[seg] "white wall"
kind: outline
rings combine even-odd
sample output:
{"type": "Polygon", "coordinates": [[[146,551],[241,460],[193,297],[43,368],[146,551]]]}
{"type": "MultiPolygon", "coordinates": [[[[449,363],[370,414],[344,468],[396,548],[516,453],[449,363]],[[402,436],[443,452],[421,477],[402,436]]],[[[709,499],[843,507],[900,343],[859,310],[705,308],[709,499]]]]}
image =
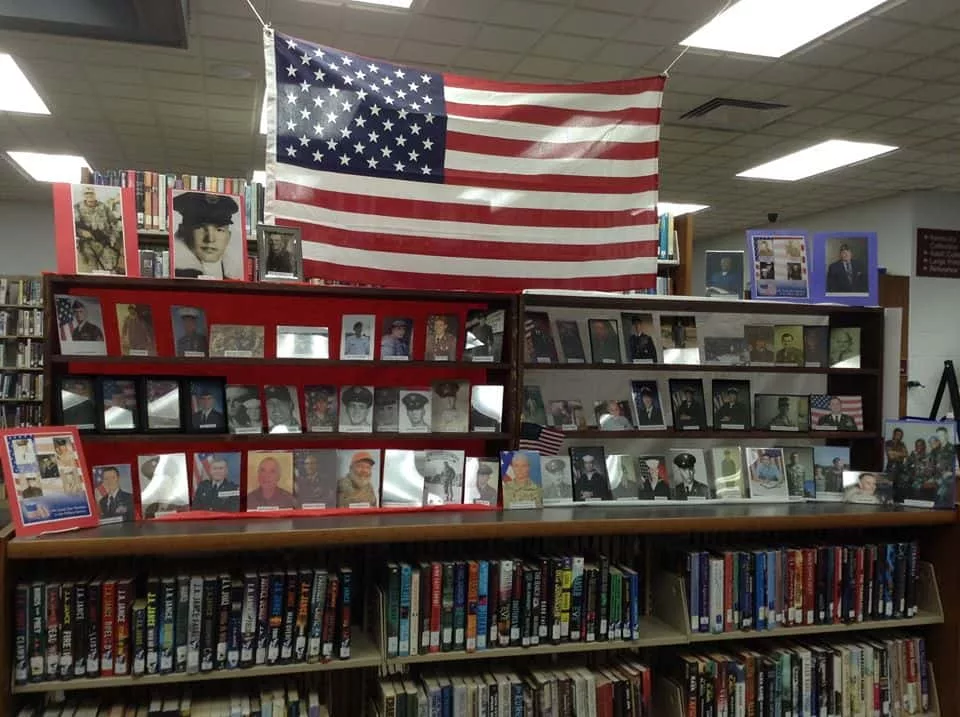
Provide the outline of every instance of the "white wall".
{"type": "Polygon", "coordinates": [[[20,202],[0,201],[0,275],[11,274],[39,274],[45,271],[52,272],[56,271],[56,260],[54,244],[53,209],[52,200],[47,202],[20,202]]]}

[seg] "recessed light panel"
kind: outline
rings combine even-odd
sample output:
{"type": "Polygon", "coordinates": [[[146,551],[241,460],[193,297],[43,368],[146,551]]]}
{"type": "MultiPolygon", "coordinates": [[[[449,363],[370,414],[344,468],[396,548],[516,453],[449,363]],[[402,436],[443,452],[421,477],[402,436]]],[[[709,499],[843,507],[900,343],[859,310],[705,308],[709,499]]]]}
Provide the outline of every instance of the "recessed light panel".
{"type": "Polygon", "coordinates": [[[896,146],[838,140],[829,140],[740,173],[737,177],[786,181],[796,181],[870,159],[897,150],[896,146]]]}
{"type": "Polygon", "coordinates": [[[79,183],[81,179],[81,169],[90,167],[83,157],[76,156],[15,151],[7,151],[8,156],[25,172],[36,181],[53,182],[79,183]]]}
{"type": "Polygon", "coordinates": [[[49,115],[50,111],[10,54],[0,54],[0,111],[45,115],[49,115]]]}
{"type": "Polygon", "coordinates": [[[682,215],[695,213],[709,208],[709,205],[705,205],[685,203],[657,202],[658,214],[669,214],[676,217],[682,215]]]}

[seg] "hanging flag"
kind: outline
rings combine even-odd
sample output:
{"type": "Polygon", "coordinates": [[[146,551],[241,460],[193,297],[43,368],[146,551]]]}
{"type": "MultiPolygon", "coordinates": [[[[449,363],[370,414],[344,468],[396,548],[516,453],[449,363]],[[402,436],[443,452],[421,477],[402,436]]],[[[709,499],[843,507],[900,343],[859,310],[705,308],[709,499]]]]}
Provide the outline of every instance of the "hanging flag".
{"type": "Polygon", "coordinates": [[[313,44],[267,29],[265,33],[267,144],[265,214],[268,222],[301,228],[307,277],[392,287],[508,291],[536,288],[610,290],[656,288],[658,227],[658,155],[663,77],[573,85],[545,85],[498,82],[418,70],[313,44]]]}
{"type": "Polygon", "coordinates": [[[519,443],[519,450],[537,451],[543,455],[556,455],[564,443],[564,435],[562,431],[534,423],[522,422],[519,443]]]}

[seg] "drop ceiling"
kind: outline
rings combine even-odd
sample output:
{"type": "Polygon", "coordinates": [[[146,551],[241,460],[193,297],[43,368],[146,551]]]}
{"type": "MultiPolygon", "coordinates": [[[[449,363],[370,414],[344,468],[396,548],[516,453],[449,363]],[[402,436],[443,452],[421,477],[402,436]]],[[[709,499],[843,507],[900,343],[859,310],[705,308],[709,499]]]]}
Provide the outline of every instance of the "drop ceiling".
{"type": "MultiPolygon", "coordinates": [[[[779,60],[726,56],[690,51],[672,69],[665,96],[662,141],[662,198],[712,205],[697,218],[697,236],[708,236],[766,223],[767,212],[780,212],[782,223],[808,213],[915,189],[960,190],[960,5],[954,0],[910,0],[881,8],[851,28],[779,60]],[[863,165],[797,183],[781,184],[735,179],[737,172],[830,137],[899,145],[902,150],[863,165]],[[791,108],[773,123],[750,131],[725,131],[682,123],[681,115],[716,97],[779,103],[791,108]]],[[[246,175],[263,166],[264,143],[257,131],[263,88],[261,30],[244,0],[193,0],[190,6],[189,48],[182,50],[0,31],[0,49],[14,54],[53,112],[50,117],[0,115],[0,149],[81,153],[96,167],[143,167],[202,174],[246,175]]],[[[720,7],[718,0],[417,0],[412,11],[400,12],[303,0],[254,0],[278,29],[345,50],[436,70],[522,81],[595,81],[661,73],[676,56],[678,43],[720,7]]],[[[5,163],[0,163],[0,199],[48,197],[48,189],[31,184],[5,163]]]]}

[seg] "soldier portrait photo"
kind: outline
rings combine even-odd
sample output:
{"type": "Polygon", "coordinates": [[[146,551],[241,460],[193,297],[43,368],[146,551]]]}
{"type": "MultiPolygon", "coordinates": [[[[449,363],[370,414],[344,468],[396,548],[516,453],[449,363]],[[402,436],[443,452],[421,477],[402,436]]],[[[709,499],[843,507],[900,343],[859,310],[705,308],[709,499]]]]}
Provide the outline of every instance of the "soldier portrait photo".
{"type": "Polygon", "coordinates": [[[791,432],[800,431],[807,431],[809,427],[809,396],[798,396],[767,394],[758,394],[755,399],[756,416],[755,425],[762,430],[785,431],[791,432]]]}
{"type": "Polygon", "coordinates": [[[843,473],[843,502],[873,505],[889,505],[893,503],[893,487],[891,479],[883,473],[877,472],[868,472],[847,471],[843,473]]]}
{"type": "Polygon", "coordinates": [[[411,349],[413,338],[413,332],[414,322],[412,318],[388,317],[383,321],[380,338],[380,360],[409,360],[411,356],[411,349]]]}
{"type": "Polygon", "coordinates": [[[336,450],[295,450],[294,455],[295,476],[294,485],[294,494],[298,507],[312,509],[327,509],[337,507],[338,462],[336,450]]]}
{"type": "Polygon", "coordinates": [[[131,379],[114,377],[100,377],[99,382],[102,404],[102,427],[104,431],[130,431],[138,429],[140,421],[136,380],[131,379]]]}
{"type": "Polygon", "coordinates": [[[427,389],[419,390],[410,390],[402,389],[399,394],[400,405],[399,416],[399,433],[429,433],[431,429],[431,418],[430,393],[427,389]]]}
{"type": "Polygon", "coordinates": [[[203,357],[207,355],[208,347],[207,326],[205,312],[200,308],[185,306],[171,306],[171,315],[176,355],[186,357],[203,357]]]}
{"type": "Polygon", "coordinates": [[[186,453],[138,455],[138,471],[141,509],[144,518],[150,519],[160,514],[185,511],[189,509],[189,486],[186,453]]]}
{"type": "Polygon", "coordinates": [[[745,448],[749,480],[749,498],[760,500],[789,500],[789,495],[788,487],[785,478],[785,470],[783,458],[783,448],[745,448]]]}
{"type": "Polygon", "coordinates": [[[957,466],[956,447],[957,439],[955,423],[948,421],[886,421],[884,435],[888,445],[898,438],[909,452],[902,460],[891,460],[889,447],[885,471],[893,483],[894,498],[896,502],[921,507],[951,508],[956,498],[956,474],[957,466]]]}
{"type": "Polygon", "coordinates": [[[340,392],[339,430],[343,432],[358,433],[372,433],[373,429],[372,418],[372,409],[374,390],[372,386],[343,386],[340,392]]]}
{"type": "Polygon", "coordinates": [[[267,385],[264,389],[264,396],[268,427],[268,432],[272,434],[283,433],[302,433],[302,427],[298,391],[296,386],[267,385]]]}
{"type": "Polygon", "coordinates": [[[427,321],[426,342],[424,359],[428,361],[455,361],[457,357],[458,336],[458,320],[456,315],[448,314],[438,314],[429,316],[427,321]]]}
{"type": "Polygon", "coordinates": [[[329,359],[329,335],[328,328],[323,326],[280,326],[276,327],[276,358],[313,359],[329,359]]]}
{"type": "Polygon", "coordinates": [[[293,494],[293,454],[289,451],[248,451],[247,456],[247,496],[246,511],[278,509],[293,509],[297,507],[293,494]]]}
{"type": "Polygon", "coordinates": [[[225,387],[222,379],[189,379],[188,384],[188,393],[190,397],[190,427],[191,431],[208,432],[226,432],[227,428],[225,410],[225,387]]]}
{"type": "Polygon", "coordinates": [[[864,237],[836,237],[826,238],[825,251],[826,294],[853,295],[865,295],[869,293],[868,256],[868,238],[864,237]]]}
{"type": "Polygon", "coordinates": [[[671,396],[673,410],[674,426],[677,430],[707,430],[702,379],[683,380],[679,379],[670,379],[668,383],[671,396]]]}
{"type": "Polygon", "coordinates": [[[469,414],[468,405],[470,389],[469,381],[440,381],[433,384],[431,431],[438,432],[466,433],[469,429],[469,414]]]}
{"type": "Polygon", "coordinates": [[[146,405],[146,422],[145,431],[178,431],[183,429],[181,393],[181,380],[174,378],[146,378],[143,383],[146,405]]]}
{"type": "Polygon", "coordinates": [[[68,295],[56,295],[55,300],[61,353],[66,354],[101,356],[106,355],[106,345],[102,328],[103,320],[99,298],[68,295]]]}
{"type": "Polygon", "coordinates": [[[652,313],[636,314],[622,313],[621,318],[625,339],[626,359],[628,363],[658,363],[660,354],[660,336],[656,328],[655,317],[652,313]]]}
{"type": "Polygon", "coordinates": [[[399,432],[399,408],[400,404],[399,389],[390,387],[376,387],[374,395],[373,431],[378,432],[399,432]]]}
{"type": "Polygon", "coordinates": [[[593,363],[621,363],[619,325],[616,319],[589,319],[588,325],[593,363]]]}
{"type": "Polygon", "coordinates": [[[570,458],[565,456],[540,455],[540,459],[543,497],[544,504],[571,502],[573,498],[572,475],[570,458]]]}
{"type": "Polygon", "coordinates": [[[863,430],[863,413],[862,396],[810,395],[811,426],[813,430],[830,431],[858,431],[863,430]]]}
{"type": "Polygon", "coordinates": [[[666,427],[661,403],[659,387],[656,380],[635,381],[631,381],[631,387],[638,429],[661,429],[666,427]]]}
{"type": "Polygon", "coordinates": [[[127,275],[124,239],[122,188],[102,185],[71,185],[74,222],[74,238],[77,274],[106,274],[123,276],[127,275]]]}
{"type": "Polygon", "coordinates": [[[170,254],[172,261],[172,275],[178,278],[192,278],[205,277],[221,279],[245,280],[247,247],[242,198],[206,192],[172,190],[172,215],[170,243],[170,254]]]}
{"type": "Polygon", "coordinates": [[[606,457],[607,471],[613,500],[635,500],[639,498],[640,489],[635,458],[631,455],[625,454],[611,454],[606,457]]]}
{"type": "Polygon", "coordinates": [[[557,363],[558,355],[551,328],[549,315],[545,312],[537,312],[527,311],[524,316],[524,360],[529,363],[557,363]]]}
{"type": "Polygon", "coordinates": [[[476,503],[493,506],[498,505],[499,475],[499,463],[495,460],[490,460],[471,458],[466,458],[465,471],[464,499],[465,503],[476,503]]]}
{"type": "Polygon", "coordinates": [[[814,477],[814,471],[813,448],[809,446],[803,447],[787,447],[783,449],[786,462],[785,474],[787,479],[788,493],[791,498],[816,498],[816,487],[814,477]]]}
{"type": "Polygon", "coordinates": [[[75,426],[80,430],[93,430],[96,426],[95,384],[93,378],[88,377],[62,376],[57,379],[59,387],[57,394],[59,398],[58,411],[60,424],[67,426],[75,426]]]}
{"type": "Polygon", "coordinates": [[[567,430],[577,430],[582,428],[586,428],[586,419],[582,403],[578,400],[555,400],[550,402],[549,406],[550,414],[550,425],[567,430]]]}
{"type": "Polygon", "coordinates": [[[260,281],[278,280],[285,281],[295,280],[304,281],[301,235],[300,228],[282,227],[260,224],[257,229],[260,281]]]}
{"type": "Polygon", "coordinates": [[[849,328],[834,328],[830,330],[829,351],[830,368],[860,368],[861,363],[860,328],[851,327],[849,328]]]}
{"type": "Polygon", "coordinates": [[[464,488],[464,451],[416,451],[417,455],[421,457],[422,471],[424,482],[422,501],[422,505],[455,504],[463,504],[464,488]]]}
{"type": "Polygon", "coordinates": [[[713,422],[715,430],[746,430],[751,428],[751,413],[750,382],[746,380],[712,380],[713,402],[713,422]]]}
{"type": "Polygon", "coordinates": [[[468,361],[484,361],[495,362],[501,360],[502,354],[505,314],[503,310],[488,311],[484,310],[471,310],[467,312],[466,331],[466,337],[464,349],[463,360],[468,361]]]}
{"type": "Polygon", "coordinates": [[[806,367],[826,367],[829,359],[829,327],[825,326],[803,326],[804,359],[806,367]]]}
{"type": "Polygon", "coordinates": [[[194,455],[193,489],[192,510],[220,512],[240,512],[241,456],[240,452],[225,452],[223,453],[198,453],[194,455]]]}
{"type": "Polygon", "coordinates": [[[340,358],[352,360],[373,360],[373,344],[372,337],[375,319],[374,315],[344,315],[342,319],[342,325],[340,351],[340,358]]]}
{"type": "Polygon", "coordinates": [[[632,430],[634,426],[631,419],[630,402],[625,400],[610,399],[594,402],[594,411],[599,430],[610,431],[617,431],[632,430]]]}
{"type": "Polygon", "coordinates": [[[153,322],[152,307],[147,304],[116,303],[115,308],[117,314],[121,351],[124,356],[157,356],[156,340],[153,322]]]}
{"type": "Polygon", "coordinates": [[[127,464],[111,464],[92,467],[93,484],[100,524],[106,524],[120,522],[130,522],[135,521],[136,515],[131,473],[131,466],[127,464]]]}
{"type": "Polygon", "coordinates": [[[211,357],[264,358],[264,327],[257,325],[213,324],[210,330],[210,345],[209,349],[211,357]]]}
{"type": "Polygon", "coordinates": [[[670,450],[672,500],[711,499],[714,495],[709,483],[704,454],[702,449],[670,450]]]}
{"type": "Polygon", "coordinates": [[[543,426],[547,425],[548,422],[546,410],[540,387],[533,385],[525,385],[523,388],[523,398],[524,402],[522,410],[522,414],[523,420],[543,426]]]}
{"type": "Polygon", "coordinates": [[[573,495],[575,501],[612,500],[606,466],[606,458],[604,449],[600,446],[595,447],[574,447],[569,449],[570,453],[573,478],[573,495]]]}
{"type": "Polygon", "coordinates": [[[746,339],[742,337],[720,336],[706,336],[703,340],[704,363],[709,364],[739,365],[748,363],[749,358],[749,351],[746,339]]]}
{"type": "Polygon", "coordinates": [[[760,364],[774,364],[776,355],[773,350],[774,342],[774,327],[769,325],[745,325],[744,334],[747,344],[750,362],[760,364]]]}
{"type": "Polygon", "coordinates": [[[843,470],[848,470],[850,466],[850,446],[814,446],[814,480],[817,499],[841,500],[843,470]]]}
{"type": "Polygon", "coordinates": [[[304,398],[306,414],[306,430],[310,432],[319,432],[323,433],[335,431],[337,427],[338,396],[336,387],[331,385],[304,386],[304,398]]]}
{"type": "Polygon", "coordinates": [[[504,389],[503,385],[475,385],[469,388],[471,392],[470,401],[470,429],[475,432],[499,432],[502,428],[504,389]]]}
{"type": "Polygon", "coordinates": [[[738,499],[747,497],[746,489],[744,483],[741,451],[739,446],[721,446],[710,450],[713,467],[714,487],[715,496],[719,499],[738,499]]]}
{"type": "Polygon", "coordinates": [[[638,491],[637,498],[642,500],[655,501],[669,500],[671,494],[667,466],[665,457],[661,455],[641,455],[636,458],[636,470],[638,482],[638,491]]]}
{"type": "Polygon", "coordinates": [[[776,364],[804,366],[803,341],[803,327],[794,325],[784,326],[777,325],[775,329],[776,364]]]}
{"type": "Polygon", "coordinates": [[[540,457],[537,452],[519,451],[501,451],[501,483],[503,491],[503,506],[504,510],[527,508],[539,508],[543,506],[542,485],[540,467],[540,457]]]}
{"type": "Polygon", "coordinates": [[[557,320],[556,323],[557,334],[564,359],[567,363],[584,363],[586,359],[585,351],[580,333],[578,322],[575,320],[557,320]]]}
{"type": "Polygon", "coordinates": [[[263,432],[262,411],[259,389],[256,385],[226,385],[227,421],[229,432],[235,434],[258,434],[263,432]]]}
{"type": "Polygon", "coordinates": [[[337,495],[337,506],[341,508],[360,507],[379,507],[378,492],[380,480],[380,450],[338,450],[339,476],[337,495]]]}

